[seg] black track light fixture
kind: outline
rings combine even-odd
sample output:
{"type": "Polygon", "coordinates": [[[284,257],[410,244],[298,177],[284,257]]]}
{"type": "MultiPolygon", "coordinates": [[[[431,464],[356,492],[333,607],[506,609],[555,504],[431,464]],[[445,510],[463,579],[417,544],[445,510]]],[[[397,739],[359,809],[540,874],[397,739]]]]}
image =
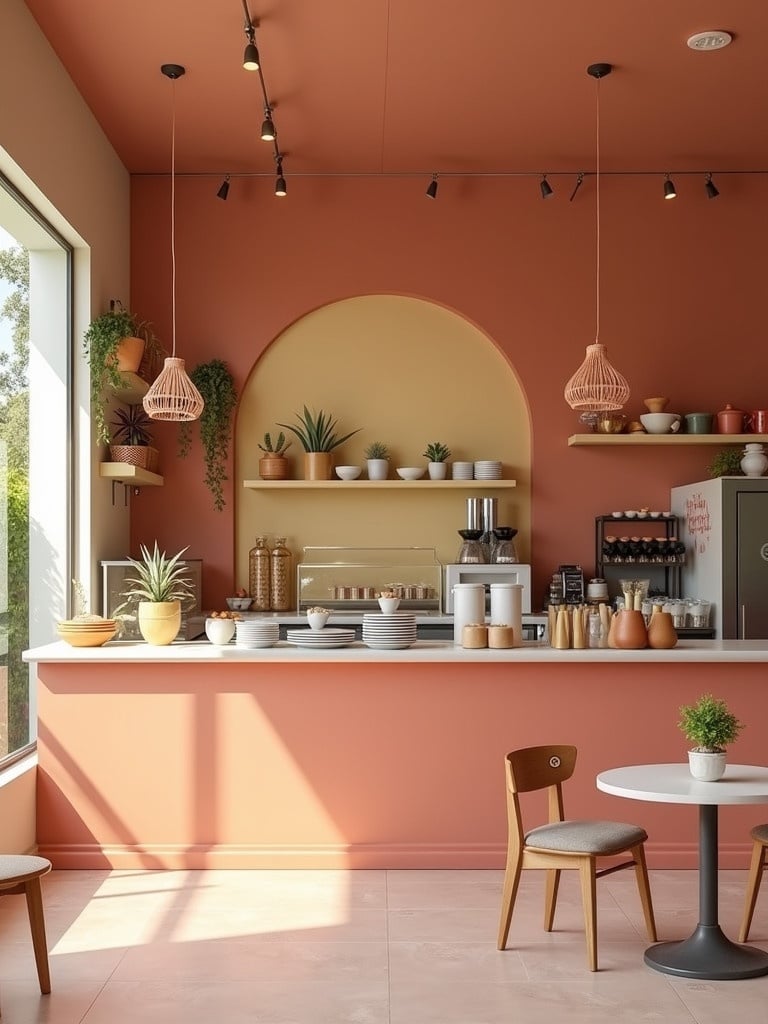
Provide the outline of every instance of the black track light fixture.
{"type": "Polygon", "coordinates": [[[264,112],[264,120],[261,127],[261,139],[265,141],[272,142],[276,140],[276,131],[274,123],[272,119],[272,113],[271,108],[267,106],[264,112]]]}
{"type": "Polygon", "coordinates": [[[671,179],[669,174],[666,174],[663,189],[665,199],[674,199],[677,195],[676,189],[671,179]]]}
{"type": "Polygon", "coordinates": [[[719,192],[712,180],[712,175],[709,171],[706,176],[705,189],[708,198],[713,199],[719,196],[719,192]]]}
{"type": "Polygon", "coordinates": [[[276,155],[277,171],[277,175],[275,183],[275,196],[283,197],[287,195],[287,188],[286,181],[283,175],[282,159],[281,155],[276,155]]]}
{"type": "Polygon", "coordinates": [[[585,177],[584,172],[578,172],[577,179],[575,185],[571,194],[568,201],[573,201],[582,185],[585,177]]]}
{"type": "Polygon", "coordinates": [[[436,199],[438,191],[438,177],[436,173],[434,173],[432,179],[426,190],[426,196],[432,199],[436,199]]]}
{"type": "Polygon", "coordinates": [[[217,192],[217,197],[222,200],[226,201],[227,200],[230,187],[230,177],[231,176],[227,175],[219,188],[217,192]]]}
{"type": "Polygon", "coordinates": [[[244,29],[248,42],[245,48],[243,60],[243,68],[248,71],[258,71],[260,64],[259,54],[255,42],[255,26],[247,5],[247,0],[243,0],[243,8],[245,20],[244,29]]]}
{"type": "Polygon", "coordinates": [[[554,190],[547,181],[547,175],[543,173],[540,183],[541,199],[548,199],[554,194],[554,190]]]}

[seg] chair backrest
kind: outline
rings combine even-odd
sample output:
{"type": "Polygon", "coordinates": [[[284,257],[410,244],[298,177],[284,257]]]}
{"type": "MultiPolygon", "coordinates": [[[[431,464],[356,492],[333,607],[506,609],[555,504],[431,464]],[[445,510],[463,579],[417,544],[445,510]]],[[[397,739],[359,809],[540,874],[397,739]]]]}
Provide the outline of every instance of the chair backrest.
{"type": "Polygon", "coordinates": [[[562,782],[570,778],[575,768],[577,749],[574,745],[543,745],[510,751],[505,757],[508,797],[508,814],[510,837],[516,835],[518,843],[522,844],[523,826],[518,797],[519,793],[548,789],[549,822],[563,820],[562,782]]]}

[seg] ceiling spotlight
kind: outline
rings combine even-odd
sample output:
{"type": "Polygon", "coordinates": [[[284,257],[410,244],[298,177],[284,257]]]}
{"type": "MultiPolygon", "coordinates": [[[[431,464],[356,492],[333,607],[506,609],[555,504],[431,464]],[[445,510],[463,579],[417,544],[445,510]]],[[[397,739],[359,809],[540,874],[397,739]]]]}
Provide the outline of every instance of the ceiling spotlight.
{"type": "Polygon", "coordinates": [[[706,175],[705,190],[708,198],[713,199],[719,196],[719,192],[712,180],[711,171],[706,175]]]}
{"type": "Polygon", "coordinates": [[[676,198],[677,194],[674,184],[670,178],[669,174],[666,174],[663,189],[665,199],[672,199],[676,198]]]}
{"type": "Polygon", "coordinates": [[[687,40],[687,46],[694,50],[705,52],[724,48],[732,42],[732,35],[726,31],[720,30],[710,30],[697,33],[691,36],[687,40]]]}
{"type": "Polygon", "coordinates": [[[550,197],[554,194],[554,190],[552,188],[548,183],[546,174],[544,174],[541,179],[540,186],[541,195],[542,199],[546,199],[550,197]]]}
{"type": "Polygon", "coordinates": [[[275,183],[275,195],[278,196],[283,197],[287,195],[287,187],[285,179],[283,175],[282,160],[280,156],[276,157],[277,163],[277,175],[275,183]]]}
{"type": "Polygon", "coordinates": [[[261,139],[265,141],[274,141],[276,137],[276,132],[274,124],[272,120],[270,107],[265,107],[265,118],[262,124],[261,131],[261,139]]]}
{"type": "Polygon", "coordinates": [[[259,71],[259,54],[251,33],[251,38],[244,51],[243,64],[243,68],[248,71],[259,71]]]}
{"type": "Polygon", "coordinates": [[[437,198],[438,186],[437,174],[433,174],[432,179],[426,190],[426,194],[429,198],[433,199],[437,198]]]}
{"type": "Polygon", "coordinates": [[[227,175],[221,185],[217,192],[217,197],[225,201],[227,200],[230,186],[230,177],[231,176],[227,175]]]}

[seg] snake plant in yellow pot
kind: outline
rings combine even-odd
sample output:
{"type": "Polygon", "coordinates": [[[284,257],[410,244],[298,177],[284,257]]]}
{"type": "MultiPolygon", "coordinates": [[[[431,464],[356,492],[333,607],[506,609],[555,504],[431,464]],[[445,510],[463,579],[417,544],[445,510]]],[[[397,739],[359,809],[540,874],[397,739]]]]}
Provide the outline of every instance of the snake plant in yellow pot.
{"type": "Polygon", "coordinates": [[[187,574],[187,566],[179,560],[186,551],[186,547],[169,558],[164,551],[160,553],[156,540],[152,553],[141,544],[141,560],[129,559],[136,576],[126,578],[127,588],[121,594],[126,600],[117,610],[116,615],[129,615],[137,608],[139,630],[148,644],[159,646],[168,645],[177,637],[181,624],[181,605],[183,600],[190,598],[193,585],[187,574]]]}

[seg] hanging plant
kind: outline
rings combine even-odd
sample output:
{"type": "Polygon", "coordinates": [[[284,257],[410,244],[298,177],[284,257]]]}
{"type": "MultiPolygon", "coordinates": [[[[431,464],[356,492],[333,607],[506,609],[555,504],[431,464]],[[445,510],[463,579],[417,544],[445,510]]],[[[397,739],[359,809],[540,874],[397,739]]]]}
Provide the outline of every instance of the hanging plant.
{"type": "MultiPolygon", "coordinates": [[[[237,403],[237,394],[233,379],[225,363],[217,358],[206,363],[199,364],[189,375],[204,400],[204,409],[199,419],[200,435],[206,469],[205,483],[213,495],[215,510],[220,511],[224,509],[223,484],[227,479],[225,469],[232,432],[232,417],[237,403]]],[[[191,424],[185,421],[180,428],[179,453],[182,458],[188,456],[191,444],[191,424]]]]}

